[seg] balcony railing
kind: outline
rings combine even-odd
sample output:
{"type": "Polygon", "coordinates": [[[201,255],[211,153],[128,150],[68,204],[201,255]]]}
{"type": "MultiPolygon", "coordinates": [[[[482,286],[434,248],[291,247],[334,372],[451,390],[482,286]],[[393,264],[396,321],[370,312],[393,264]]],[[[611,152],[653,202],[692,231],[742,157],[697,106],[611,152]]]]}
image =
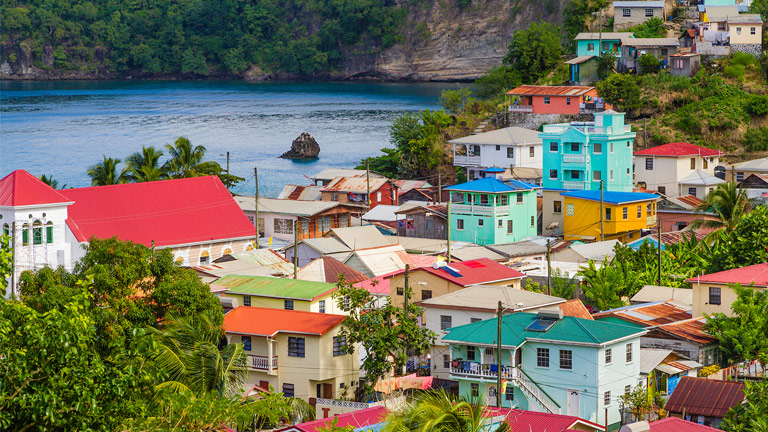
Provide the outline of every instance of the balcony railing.
{"type": "Polygon", "coordinates": [[[563,188],[566,189],[571,189],[582,190],[586,189],[586,182],[582,181],[563,181],[563,188]]]}
{"type": "MultiPolygon", "coordinates": [[[[490,378],[497,378],[498,374],[498,368],[496,364],[483,364],[475,362],[461,361],[454,361],[451,365],[451,374],[473,377],[490,378]]],[[[512,378],[515,371],[513,367],[502,366],[502,378],[512,378]]]]}
{"type": "Polygon", "coordinates": [[[461,166],[480,166],[480,156],[463,156],[455,155],[454,158],[454,165],[461,166]]]}
{"type": "MultiPolygon", "coordinates": [[[[265,356],[252,355],[248,355],[248,360],[247,364],[248,368],[252,369],[261,370],[269,370],[269,357],[265,356]]],[[[277,356],[272,356],[272,370],[277,370],[278,366],[277,356]]]]}
{"type": "Polygon", "coordinates": [[[531,105],[510,105],[509,107],[509,111],[512,112],[518,112],[529,113],[533,112],[533,106],[531,105]]]}
{"type": "Polygon", "coordinates": [[[457,214],[492,217],[497,216],[507,216],[510,210],[508,205],[504,206],[476,205],[466,204],[451,204],[451,214],[457,214]]]}
{"type": "Polygon", "coordinates": [[[544,125],[543,129],[543,133],[550,133],[561,134],[570,129],[575,129],[587,134],[607,134],[609,135],[615,133],[627,133],[631,132],[631,125],[626,125],[620,130],[614,131],[614,127],[609,126],[579,125],[561,124],[557,124],[553,125],[544,125]]]}
{"type": "Polygon", "coordinates": [[[575,163],[582,164],[586,162],[586,155],[582,154],[565,154],[564,153],[562,162],[565,163],[575,163]]]}

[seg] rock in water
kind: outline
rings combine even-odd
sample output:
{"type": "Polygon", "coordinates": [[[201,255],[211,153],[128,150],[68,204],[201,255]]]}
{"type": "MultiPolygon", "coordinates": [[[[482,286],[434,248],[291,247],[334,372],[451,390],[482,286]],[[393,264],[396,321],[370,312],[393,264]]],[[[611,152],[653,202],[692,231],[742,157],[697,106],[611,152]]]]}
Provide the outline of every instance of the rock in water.
{"type": "Polygon", "coordinates": [[[317,142],[309,133],[303,132],[300,136],[295,139],[292,144],[290,150],[282,154],[279,158],[298,159],[302,159],[317,158],[319,154],[320,150],[319,144],[317,142]]]}

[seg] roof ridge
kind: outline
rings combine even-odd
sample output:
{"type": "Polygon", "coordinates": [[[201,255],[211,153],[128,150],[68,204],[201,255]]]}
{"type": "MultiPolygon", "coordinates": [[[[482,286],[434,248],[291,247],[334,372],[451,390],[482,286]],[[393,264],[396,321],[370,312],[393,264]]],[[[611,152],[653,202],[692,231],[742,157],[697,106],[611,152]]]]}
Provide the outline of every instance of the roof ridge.
{"type": "Polygon", "coordinates": [[[594,343],[600,343],[600,340],[590,331],[581,323],[581,319],[577,318],[578,317],[569,316],[569,318],[570,318],[576,322],[579,327],[581,327],[584,332],[592,339],[594,343]]]}

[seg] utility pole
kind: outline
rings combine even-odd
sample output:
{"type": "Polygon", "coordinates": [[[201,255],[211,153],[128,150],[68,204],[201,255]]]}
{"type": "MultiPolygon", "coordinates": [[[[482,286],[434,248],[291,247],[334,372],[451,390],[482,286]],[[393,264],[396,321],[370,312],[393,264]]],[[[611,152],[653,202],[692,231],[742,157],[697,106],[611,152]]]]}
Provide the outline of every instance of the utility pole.
{"type": "Polygon", "coordinates": [[[441,203],[442,199],[442,188],[441,173],[438,173],[438,191],[437,202],[438,204],[441,203]]]}
{"type": "Polygon", "coordinates": [[[258,174],[257,167],[254,167],[255,194],[255,214],[254,221],[256,229],[256,249],[260,248],[260,237],[259,214],[259,199],[258,178],[258,174]]]}
{"type": "Polygon", "coordinates": [[[657,233],[658,247],[658,282],[659,286],[662,286],[662,244],[661,219],[657,212],[657,225],[658,229],[657,233]]]}
{"type": "Polygon", "coordinates": [[[451,201],[450,196],[450,191],[449,193],[449,199],[447,203],[446,218],[446,222],[447,244],[447,263],[450,264],[451,260],[451,234],[450,236],[451,231],[450,208],[451,201]]]}
{"type": "Polygon", "coordinates": [[[599,40],[598,51],[599,55],[597,56],[601,57],[603,53],[602,46],[602,26],[603,28],[602,19],[602,7],[599,12],[599,40]]]}
{"type": "Polygon", "coordinates": [[[370,181],[369,161],[367,160],[366,160],[366,172],[367,194],[367,211],[369,212],[371,208],[371,200],[370,181]]]}
{"type": "Polygon", "coordinates": [[[226,153],[226,170],[228,176],[230,173],[230,153],[228,150],[226,153]]]}
{"type": "Polygon", "coordinates": [[[497,344],[496,351],[497,373],[497,396],[496,407],[501,408],[501,399],[502,375],[501,354],[502,342],[501,344],[502,324],[502,316],[503,310],[501,301],[498,301],[497,324],[497,344]]]}
{"type": "Polygon", "coordinates": [[[550,295],[551,289],[551,241],[549,238],[547,241],[547,295],[550,295]]]}
{"type": "Polygon", "coordinates": [[[297,279],[298,259],[297,250],[299,235],[299,230],[298,232],[299,224],[298,216],[294,223],[294,245],[293,249],[294,279],[297,279]]]}
{"type": "MultiPolygon", "coordinates": [[[[404,273],[404,288],[403,292],[404,300],[404,321],[408,321],[408,310],[409,288],[409,275],[410,265],[406,263],[404,273]]],[[[406,365],[407,365],[407,360],[409,356],[409,346],[406,339],[405,353],[406,355],[406,365]]],[[[405,370],[407,366],[405,366],[403,372],[407,372],[405,370]]]]}
{"type": "Polygon", "coordinates": [[[602,179],[600,182],[600,235],[601,241],[604,241],[604,219],[605,215],[604,208],[604,184],[602,179]]]}
{"type": "Polygon", "coordinates": [[[643,133],[644,143],[643,147],[647,149],[648,147],[649,149],[647,138],[647,125],[646,127],[647,118],[644,118],[643,125],[643,133]]]}

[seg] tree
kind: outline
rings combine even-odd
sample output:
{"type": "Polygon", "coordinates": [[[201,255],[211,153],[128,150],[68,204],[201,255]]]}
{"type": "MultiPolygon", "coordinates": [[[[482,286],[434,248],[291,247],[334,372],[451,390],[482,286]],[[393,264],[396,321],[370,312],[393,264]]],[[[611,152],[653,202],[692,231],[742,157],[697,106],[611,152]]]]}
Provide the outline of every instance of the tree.
{"type": "Polygon", "coordinates": [[[622,411],[630,411],[635,421],[637,421],[644,419],[646,414],[650,414],[653,407],[653,405],[646,386],[642,384],[639,384],[634,387],[630,393],[621,395],[620,398],[620,407],[622,411]]]}
{"type": "Polygon", "coordinates": [[[597,58],[597,74],[599,79],[604,79],[608,77],[614,71],[617,61],[615,56],[610,52],[606,52],[597,58]]]}
{"type": "Polygon", "coordinates": [[[563,13],[563,25],[566,35],[566,44],[570,46],[571,52],[575,52],[575,45],[573,42],[579,32],[589,31],[586,24],[589,17],[596,15],[597,12],[609,5],[608,0],[571,0],[565,7],[563,13]]]}
{"type": "Polygon", "coordinates": [[[734,183],[728,182],[719,185],[706,196],[704,200],[695,210],[698,212],[717,215],[718,220],[698,219],[691,223],[691,228],[697,228],[702,227],[711,229],[731,231],[751,210],[751,204],[744,189],[734,183]]]}
{"type": "Polygon", "coordinates": [[[743,267],[768,261],[768,206],[759,206],[736,222],[730,231],[723,231],[712,239],[713,244],[704,257],[706,257],[705,271],[709,273],[743,267]]]}
{"type": "Polygon", "coordinates": [[[641,56],[638,61],[640,68],[640,73],[644,74],[657,73],[660,67],[660,62],[654,55],[650,53],[646,53],[641,56]]]}
{"type": "Polygon", "coordinates": [[[104,156],[102,162],[93,166],[87,171],[87,175],[91,178],[91,186],[101,186],[128,183],[127,168],[123,168],[118,171],[118,166],[122,160],[118,159],[115,159],[104,156]]]}
{"type": "Polygon", "coordinates": [[[710,334],[718,338],[720,349],[729,363],[756,359],[762,355],[768,355],[768,292],[750,287],[745,287],[738,284],[732,286],[738,298],[731,307],[734,316],[729,317],[721,313],[717,313],[710,316],[705,325],[705,330],[710,334]]]}
{"type": "Polygon", "coordinates": [[[501,65],[490,70],[480,77],[473,83],[478,97],[481,98],[490,99],[503,97],[506,91],[518,86],[523,82],[519,73],[511,67],[505,65],[501,65]]]}
{"type": "MultiPolygon", "coordinates": [[[[410,302],[407,309],[394,307],[388,299],[382,308],[376,308],[376,300],[367,290],[356,287],[342,280],[338,284],[338,289],[334,295],[340,308],[349,308],[349,313],[339,334],[347,340],[342,350],[345,354],[354,354],[356,345],[360,345],[366,352],[361,366],[366,372],[366,380],[363,385],[366,394],[372,392],[375,383],[393,370],[400,371],[405,365],[408,357],[406,348],[417,355],[427,351],[436,337],[434,333],[418,324],[415,318],[423,314],[423,309],[410,302]]],[[[409,289],[404,295],[411,299],[411,293],[409,289]]]]}
{"type": "MultiPolygon", "coordinates": [[[[487,411],[487,407],[480,398],[464,398],[457,400],[450,397],[443,391],[430,391],[422,394],[414,401],[400,411],[390,415],[382,432],[426,432],[430,431],[443,432],[483,432],[491,430],[488,423],[489,416],[487,411]]],[[[509,432],[512,428],[503,420],[493,431],[498,432],[509,432]]]]}
{"type": "Polygon", "coordinates": [[[201,145],[192,146],[191,142],[185,137],[178,137],[173,145],[166,145],[169,154],[169,158],[164,167],[172,178],[187,178],[214,174],[215,168],[211,165],[216,162],[204,162],[206,148],[201,145]]]}
{"type": "Polygon", "coordinates": [[[550,295],[567,299],[571,299],[579,283],[578,278],[569,276],[568,272],[562,271],[558,268],[557,268],[552,271],[552,286],[550,295]]]}
{"type": "Polygon", "coordinates": [[[13,256],[13,252],[10,245],[10,237],[0,233],[0,293],[4,295],[8,284],[7,279],[11,274],[13,270],[13,264],[12,260],[13,256]]]}
{"type": "Polygon", "coordinates": [[[516,31],[508,47],[508,52],[503,60],[504,64],[511,67],[519,73],[523,83],[532,84],[545,75],[559,63],[562,52],[561,45],[561,27],[543,22],[531,24],[527,29],[516,31]]]}
{"type": "Polygon", "coordinates": [[[58,180],[55,179],[51,176],[47,176],[44,174],[39,177],[42,182],[50,186],[51,188],[56,189],[63,189],[67,188],[67,185],[65,184],[60,187],[58,180]]]}
{"type": "Polygon", "coordinates": [[[640,89],[634,76],[627,74],[614,74],[596,84],[599,96],[608,103],[619,109],[627,111],[631,111],[639,107],[641,103],[640,94],[640,89]]]}
{"type": "Polygon", "coordinates": [[[126,158],[126,166],[129,171],[129,178],[134,182],[142,182],[162,180],[166,177],[166,173],[160,163],[160,159],[164,153],[152,146],[143,146],[141,152],[137,152],[126,158]]]}
{"type": "Polygon", "coordinates": [[[744,403],[734,405],[728,412],[720,426],[721,429],[727,432],[764,432],[768,431],[768,397],[768,379],[763,378],[761,381],[751,381],[747,380],[745,383],[746,387],[744,391],[746,397],[744,403]]]}
{"type": "Polygon", "coordinates": [[[452,114],[460,113],[463,109],[467,99],[471,96],[472,92],[469,88],[465,87],[457,90],[449,90],[447,89],[442,91],[439,100],[440,104],[452,114]]]}
{"type": "Polygon", "coordinates": [[[618,287],[627,284],[624,280],[624,274],[617,268],[610,266],[606,267],[605,264],[599,271],[595,266],[594,261],[590,260],[587,268],[583,268],[580,272],[584,278],[584,285],[583,290],[588,302],[599,310],[608,310],[625,305],[619,293],[618,287]]]}
{"type": "Polygon", "coordinates": [[[629,31],[633,32],[635,38],[663,38],[667,36],[667,31],[664,27],[664,24],[661,18],[655,17],[651,17],[643,23],[629,29],[629,31]]]}

